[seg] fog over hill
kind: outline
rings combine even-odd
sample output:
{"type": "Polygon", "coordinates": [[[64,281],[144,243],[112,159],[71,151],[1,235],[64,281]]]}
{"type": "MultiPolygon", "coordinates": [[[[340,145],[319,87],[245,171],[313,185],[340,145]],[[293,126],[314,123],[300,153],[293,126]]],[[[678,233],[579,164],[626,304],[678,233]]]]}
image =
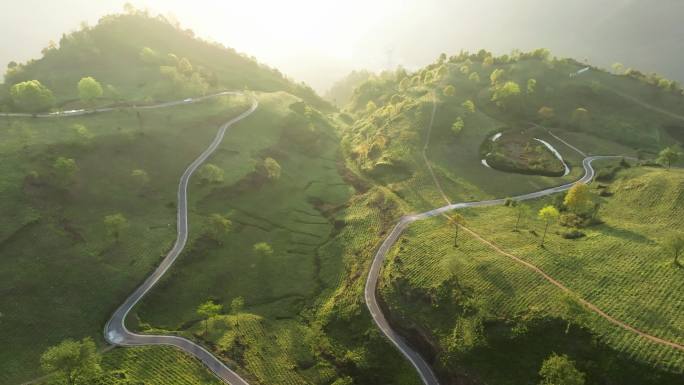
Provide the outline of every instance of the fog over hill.
{"type": "MultiPolygon", "coordinates": [[[[307,82],[320,92],[325,91],[333,82],[353,69],[379,70],[399,65],[415,69],[430,62],[441,52],[453,53],[462,49],[473,50],[483,48],[502,54],[513,49],[549,48],[557,56],[570,56],[606,67],[615,62],[647,72],[654,71],[674,80],[684,81],[684,67],[680,66],[684,53],[684,26],[680,19],[684,12],[684,2],[677,0],[622,0],[604,1],[578,0],[571,2],[536,0],[505,1],[501,0],[466,1],[429,0],[379,1],[367,2],[354,0],[345,2],[297,0],[291,2],[255,1],[248,4],[150,0],[130,2],[137,7],[148,7],[152,12],[175,16],[185,27],[193,29],[200,36],[218,41],[276,67],[293,78],[307,82]]],[[[101,15],[123,9],[123,0],[88,1],[76,0],[57,2],[28,0],[0,4],[0,22],[9,33],[0,34],[0,63],[5,64],[12,60],[22,61],[39,56],[42,48],[51,40],[57,41],[63,32],[77,28],[81,20],[94,24],[101,15]]]]}

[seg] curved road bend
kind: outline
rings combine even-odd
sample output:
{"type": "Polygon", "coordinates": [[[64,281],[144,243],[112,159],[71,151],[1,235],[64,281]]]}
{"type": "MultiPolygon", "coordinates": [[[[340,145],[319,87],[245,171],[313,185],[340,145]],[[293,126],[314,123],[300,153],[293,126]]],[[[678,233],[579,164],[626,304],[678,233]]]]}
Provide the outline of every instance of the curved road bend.
{"type": "MultiPolygon", "coordinates": [[[[252,97],[252,104],[250,108],[222,125],[210,145],[190,164],[182,175],[178,187],[177,238],[173,247],[155,270],[125,301],[114,313],[105,326],[104,331],[105,339],[112,344],[122,346],[169,345],[179,348],[200,360],[222,380],[233,385],[248,385],[248,383],[207,350],[196,343],[182,337],[163,335],[143,335],[130,332],[125,325],[125,319],[132,308],[140,301],[168,270],[173,264],[185,246],[188,236],[187,201],[187,191],[190,178],[198,168],[217,148],[220,144],[226,131],[230,126],[252,114],[258,106],[258,101],[252,97]]],[[[183,101],[179,103],[173,102],[164,104],[165,107],[186,103],[183,101]]],[[[230,94],[242,95],[239,91],[230,94]]],[[[155,108],[150,106],[138,108],[155,108]]],[[[199,98],[194,100],[201,100],[206,98],[199,98]]],[[[224,95],[229,93],[220,93],[224,95]]]]}
{"type": "MultiPolygon", "coordinates": [[[[452,210],[464,208],[490,206],[503,204],[506,199],[495,199],[480,201],[449,204],[442,207],[418,214],[409,215],[402,217],[382,243],[375,255],[369,272],[364,291],[365,301],[375,323],[390,341],[411,363],[417,371],[424,385],[439,385],[437,378],[429,365],[416,351],[411,348],[403,338],[391,328],[378,303],[376,293],[380,271],[389,250],[399,238],[402,233],[412,222],[429,218],[440,215],[452,210]]],[[[624,158],[621,156],[591,156],[583,160],[584,175],[578,181],[518,196],[511,198],[517,201],[529,200],[569,190],[575,183],[588,183],[595,177],[595,171],[591,165],[594,160],[617,158],[624,158]]]]}

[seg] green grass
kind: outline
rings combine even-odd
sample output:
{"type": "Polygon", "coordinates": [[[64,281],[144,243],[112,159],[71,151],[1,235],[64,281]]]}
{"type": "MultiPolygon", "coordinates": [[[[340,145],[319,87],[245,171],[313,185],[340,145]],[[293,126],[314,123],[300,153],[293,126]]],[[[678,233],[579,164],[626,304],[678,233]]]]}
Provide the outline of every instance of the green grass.
{"type": "MultiPolygon", "coordinates": [[[[158,385],[220,385],[224,383],[206,369],[202,363],[183,352],[172,347],[160,346],[149,346],[151,347],[118,348],[109,351],[103,355],[101,366],[111,381],[119,381],[111,383],[158,385]]],[[[39,383],[47,385],[59,385],[63,383],[59,377],[50,377],[39,383]]]]}
{"type": "Polygon", "coordinates": [[[17,146],[18,130],[2,130],[3,166],[10,171],[3,180],[2,207],[19,214],[1,217],[2,234],[0,270],[1,345],[7,348],[0,351],[1,383],[16,383],[37,375],[37,359],[44,349],[67,337],[80,338],[87,335],[100,338],[102,326],[114,309],[147,274],[166,252],[175,238],[175,193],[178,179],[183,170],[212,139],[218,126],[230,117],[247,108],[247,101],[240,98],[223,98],[195,105],[179,107],[172,111],[160,110],[142,112],[142,129],[134,112],[127,111],[62,119],[8,119],[1,124],[11,127],[18,126],[31,133],[29,140],[17,146]],[[55,188],[52,165],[57,156],[74,157],[79,169],[68,189],[55,188]],[[103,222],[104,216],[121,211],[131,224],[117,244],[106,234],[103,222]],[[131,169],[144,168],[150,176],[150,184],[141,191],[130,177],[131,169]],[[71,125],[84,124],[94,136],[88,144],[78,143],[71,125]],[[25,178],[32,170],[39,174],[37,183],[25,178]]]}
{"type": "MultiPolygon", "coordinates": [[[[453,230],[440,218],[413,224],[392,251],[383,276],[383,295],[402,327],[426,330],[433,342],[444,349],[457,319],[470,315],[473,307],[485,321],[486,345],[474,348],[449,367],[437,364],[438,369],[449,376],[458,376],[467,373],[498,383],[518,383],[534,381],[541,360],[553,350],[567,352],[578,359],[591,378],[598,382],[602,374],[626,384],[664,383],[684,372],[684,355],[675,349],[654,343],[609,323],[600,317],[583,313],[569,313],[564,293],[527,268],[496,252],[478,240],[462,231],[460,248],[453,248],[453,230]],[[491,366],[498,354],[496,349],[510,349],[506,364],[491,366]],[[564,332],[566,322],[553,320],[566,319],[574,325],[570,334],[564,332]],[[522,333],[513,331],[515,325],[523,325],[527,331],[522,333]]],[[[673,265],[670,257],[664,254],[659,244],[665,234],[682,225],[681,196],[684,174],[679,170],[637,168],[625,171],[608,187],[615,195],[606,199],[600,215],[605,224],[584,229],[587,237],[571,241],[558,235],[559,226],[552,228],[543,249],[538,246],[541,234],[544,225],[535,219],[525,219],[521,232],[513,232],[516,217],[514,209],[503,207],[463,210],[468,227],[507,251],[539,267],[584,298],[618,319],[648,333],[683,344],[684,320],[681,316],[682,270],[673,265]]],[[[532,204],[538,209],[544,202],[537,201],[532,204]]]]}

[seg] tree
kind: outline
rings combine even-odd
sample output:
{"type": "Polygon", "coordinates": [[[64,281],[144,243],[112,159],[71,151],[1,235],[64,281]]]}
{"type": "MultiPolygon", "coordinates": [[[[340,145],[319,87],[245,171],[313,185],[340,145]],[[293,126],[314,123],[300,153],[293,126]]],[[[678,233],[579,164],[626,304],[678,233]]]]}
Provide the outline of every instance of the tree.
{"type": "Polygon", "coordinates": [[[585,385],[585,375],[576,368],[574,362],[569,359],[567,355],[559,355],[552,353],[542,364],[539,374],[543,378],[539,385],[585,385]]]}
{"type": "Polygon", "coordinates": [[[221,168],[213,164],[208,163],[203,166],[199,171],[200,180],[204,183],[219,183],[223,181],[224,174],[221,168]]]}
{"type": "Polygon", "coordinates": [[[448,218],[448,221],[449,225],[453,226],[455,230],[454,241],[454,247],[458,247],[458,242],[459,228],[465,224],[465,219],[461,214],[455,213],[448,218]]]}
{"type": "Polygon", "coordinates": [[[138,186],[141,189],[145,187],[149,184],[150,180],[150,179],[146,171],[142,169],[135,169],[131,171],[131,176],[134,181],[138,186]]]}
{"type": "Polygon", "coordinates": [[[277,161],[271,157],[267,157],[264,161],[263,165],[266,172],[268,179],[272,180],[276,180],[280,178],[281,174],[281,167],[277,161]]]}
{"type": "Polygon", "coordinates": [[[467,101],[463,102],[461,106],[469,113],[474,113],[475,111],[475,105],[473,101],[471,100],[465,100],[467,101]]]}
{"type": "Polygon", "coordinates": [[[78,166],[73,158],[58,157],[53,164],[53,168],[55,171],[56,176],[60,185],[65,186],[69,184],[72,180],[75,174],[78,170],[78,166]]]}
{"type": "Polygon", "coordinates": [[[461,117],[457,117],[456,121],[453,123],[451,129],[454,134],[458,135],[464,127],[464,121],[461,117]]]}
{"type": "Polygon", "coordinates": [[[443,94],[448,97],[453,96],[455,93],[455,87],[452,85],[447,85],[443,90],[443,94]]]}
{"type": "Polygon", "coordinates": [[[80,341],[76,341],[69,339],[63,341],[59,344],[48,348],[42,355],[40,360],[42,369],[49,374],[57,374],[63,377],[67,385],[91,385],[101,371],[100,365],[101,357],[97,352],[95,344],[91,338],[87,337],[80,341]]]}
{"type": "Polygon", "coordinates": [[[30,80],[13,85],[10,90],[10,94],[12,101],[20,110],[34,113],[47,110],[54,105],[54,97],[51,91],[40,83],[38,80],[30,80]]]}
{"type": "Polygon", "coordinates": [[[665,251],[673,255],[675,265],[680,265],[678,259],[680,255],[684,249],[684,233],[679,232],[677,233],[673,233],[667,236],[664,241],[662,246],[665,251]]]}
{"type": "Polygon", "coordinates": [[[572,124],[580,128],[584,128],[588,125],[590,117],[588,110],[584,108],[580,107],[573,111],[571,116],[571,120],[572,124]]]}
{"type": "Polygon", "coordinates": [[[199,316],[203,318],[204,322],[205,328],[204,334],[206,335],[208,331],[208,320],[213,317],[215,317],[219,315],[222,309],[222,305],[214,303],[212,300],[209,300],[201,304],[200,304],[196,310],[196,312],[199,316]]]}
{"type": "Polygon", "coordinates": [[[272,247],[267,243],[265,242],[260,242],[253,245],[253,250],[258,254],[262,256],[272,255],[273,251],[272,247]]]}
{"type": "Polygon", "coordinates": [[[516,97],[521,94],[520,88],[518,84],[512,81],[509,81],[504,84],[496,87],[493,93],[491,100],[495,102],[499,107],[504,107],[510,103],[516,97]]]}
{"type": "Polygon", "coordinates": [[[495,69],[490,75],[490,81],[492,86],[495,86],[503,77],[505,73],[506,72],[502,69],[495,69]]]}
{"type": "Polygon", "coordinates": [[[658,163],[666,165],[668,169],[671,167],[672,163],[676,163],[681,157],[682,153],[677,150],[678,149],[673,146],[663,149],[659,154],[657,160],[658,163]]]}
{"type": "Polygon", "coordinates": [[[544,106],[539,109],[537,113],[540,118],[544,121],[548,121],[554,118],[555,114],[554,109],[550,107],[544,106]]]}
{"type": "Polygon", "coordinates": [[[515,226],[514,230],[517,231],[521,222],[522,219],[525,218],[529,217],[532,212],[531,208],[526,204],[522,203],[518,203],[515,207],[516,207],[517,217],[515,226]]]}
{"type": "Polygon", "coordinates": [[[535,92],[537,83],[536,79],[530,78],[532,79],[528,79],[527,84],[526,90],[528,95],[533,93],[535,92]]]}
{"type": "Polygon", "coordinates": [[[103,93],[103,89],[99,82],[92,77],[84,77],[79,81],[77,86],[78,90],[79,98],[84,102],[90,103],[95,99],[101,97],[103,93]]]}
{"type": "Polygon", "coordinates": [[[237,314],[241,312],[244,307],[245,303],[245,301],[243,297],[240,296],[236,297],[231,301],[231,306],[230,304],[231,311],[233,314],[237,314]]]}
{"type": "Polygon", "coordinates": [[[366,112],[367,114],[371,114],[377,110],[377,106],[373,101],[369,101],[366,105],[366,112]]]}
{"type": "Polygon", "coordinates": [[[89,131],[87,127],[82,124],[73,124],[72,128],[76,134],[79,140],[83,145],[88,144],[93,137],[93,134],[89,131]]]}
{"type": "Polygon", "coordinates": [[[552,205],[547,205],[539,210],[538,214],[539,218],[545,222],[545,227],[543,236],[540,245],[542,247],[544,247],[545,236],[546,236],[549,225],[554,221],[558,219],[559,213],[557,209],[552,205]]]}
{"type": "Polygon", "coordinates": [[[228,234],[232,227],[232,221],[225,216],[215,213],[209,216],[208,220],[208,224],[207,231],[210,238],[219,243],[221,243],[224,236],[228,234]]]}
{"type": "Polygon", "coordinates": [[[193,67],[189,60],[188,59],[184,57],[178,61],[177,67],[179,72],[184,75],[186,76],[190,76],[193,72],[193,67]]]}
{"type": "Polygon", "coordinates": [[[624,74],[625,70],[625,68],[623,64],[618,62],[614,63],[611,66],[615,74],[624,74]]]}
{"type": "Polygon", "coordinates": [[[480,77],[478,73],[477,72],[473,72],[469,75],[468,79],[473,82],[475,83],[479,83],[480,81],[480,77]]]}
{"type": "Polygon", "coordinates": [[[588,186],[584,183],[576,183],[568,190],[564,198],[563,204],[571,211],[577,214],[583,214],[593,207],[593,196],[588,186]]]}
{"type": "Polygon", "coordinates": [[[115,239],[116,242],[118,242],[120,238],[121,233],[129,226],[128,221],[124,215],[120,213],[116,213],[114,214],[105,216],[104,221],[103,221],[106,228],[108,234],[115,239]]]}

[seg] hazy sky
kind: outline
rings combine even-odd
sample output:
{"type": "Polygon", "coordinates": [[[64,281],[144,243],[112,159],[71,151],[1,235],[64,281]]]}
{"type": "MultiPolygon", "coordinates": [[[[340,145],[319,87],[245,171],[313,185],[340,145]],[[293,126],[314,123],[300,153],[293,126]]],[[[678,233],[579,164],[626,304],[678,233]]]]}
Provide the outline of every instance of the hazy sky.
{"type": "MultiPolygon", "coordinates": [[[[223,43],[278,68],[293,78],[305,81],[322,92],[335,80],[353,69],[364,68],[376,70],[398,65],[414,68],[430,62],[441,52],[454,53],[462,49],[476,50],[482,47],[501,54],[515,48],[525,49],[547,47],[560,56],[571,56],[605,66],[616,61],[648,71],[656,71],[675,79],[684,80],[684,69],[681,64],[684,53],[684,27],[679,19],[684,13],[684,0],[576,0],[571,2],[551,0],[348,0],[341,1],[311,0],[268,1],[258,0],[223,1],[131,0],[136,7],[148,7],[152,12],[174,15],[184,27],[191,28],[200,36],[223,43]]],[[[0,0],[0,22],[4,33],[0,33],[0,65],[12,60],[22,61],[40,56],[40,50],[51,40],[58,41],[61,34],[77,28],[82,20],[94,25],[103,14],[122,11],[125,0],[28,0],[16,1],[0,0]]]]}

